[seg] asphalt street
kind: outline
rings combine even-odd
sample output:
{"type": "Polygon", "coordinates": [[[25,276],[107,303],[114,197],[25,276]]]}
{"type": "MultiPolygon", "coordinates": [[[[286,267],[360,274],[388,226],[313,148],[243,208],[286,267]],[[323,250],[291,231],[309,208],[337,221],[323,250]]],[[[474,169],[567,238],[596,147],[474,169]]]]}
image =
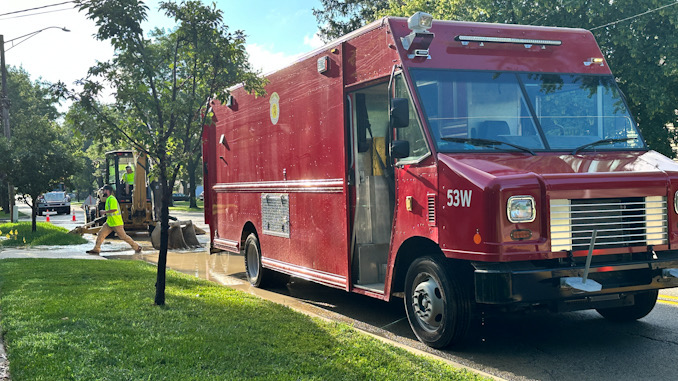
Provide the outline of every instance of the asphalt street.
{"type": "MultiPolygon", "coordinates": [[[[486,316],[476,341],[464,349],[439,351],[428,348],[416,340],[405,317],[402,300],[396,299],[389,303],[293,278],[284,288],[264,290],[251,287],[245,280],[243,259],[240,255],[210,254],[205,249],[181,252],[170,252],[167,267],[252,293],[297,309],[349,324],[361,329],[448,360],[510,380],[625,380],[674,379],[678,373],[678,301],[678,289],[662,290],[657,307],[646,317],[637,322],[618,324],[609,322],[593,311],[587,311],[558,314],[547,313],[503,314],[486,316]]],[[[141,259],[151,262],[157,262],[157,252],[153,250],[147,236],[134,237],[144,245],[143,255],[135,255],[125,243],[109,239],[102,249],[102,257],[141,259]]],[[[93,257],[83,253],[92,243],[64,248],[42,248],[27,250],[0,250],[0,258],[20,256],[38,257],[93,257]]],[[[76,207],[76,222],[69,216],[50,216],[50,222],[69,229],[84,222],[84,214],[76,207]]],[[[206,228],[200,213],[171,213],[180,219],[192,219],[199,227],[206,228]]],[[[199,240],[208,247],[208,236],[199,236],[199,240]]],[[[20,206],[21,212],[28,213],[27,207],[20,206]]],[[[46,217],[38,217],[38,221],[44,221],[46,217]]]]}

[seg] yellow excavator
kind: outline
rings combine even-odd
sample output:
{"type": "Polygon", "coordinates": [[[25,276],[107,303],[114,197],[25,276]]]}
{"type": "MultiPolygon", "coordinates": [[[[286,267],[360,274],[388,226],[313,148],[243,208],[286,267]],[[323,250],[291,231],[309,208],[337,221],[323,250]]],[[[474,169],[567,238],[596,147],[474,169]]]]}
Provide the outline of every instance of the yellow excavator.
{"type": "MultiPolygon", "coordinates": [[[[149,166],[146,154],[138,150],[120,150],[107,152],[105,156],[105,164],[103,170],[103,183],[113,187],[121,209],[125,232],[148,232],[151,237],[153,248],[160,249],[160,239],[159,219],[153,216],[159,216],[160,206],[158,197],[154,197],[148,182],[147,175],[149,166]]],[[[194,225],[191,221],[179,221],[170,216],[169,249],[178,250],[202,247],[195,235],[207,233],[194,225]]],[[[106,215],[100,215],[100,210],[104,209],[105,200],[101,190],[97,195],[97,201],[95,205],[84,205],[86,224],[72,230],[70,234],[97,234],[106,220],[106,215]]]]}

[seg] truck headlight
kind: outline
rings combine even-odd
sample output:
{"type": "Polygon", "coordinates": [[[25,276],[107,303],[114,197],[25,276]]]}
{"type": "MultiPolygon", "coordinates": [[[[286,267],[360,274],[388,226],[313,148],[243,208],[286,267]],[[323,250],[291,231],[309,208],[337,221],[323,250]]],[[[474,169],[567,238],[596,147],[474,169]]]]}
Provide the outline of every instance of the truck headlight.
{"type": "Polygon", "coordinates": [[[678,192],[677,190],[674,194],[674,210],[678,215],[678,192]]]}
{"type": "Polygon", "coordinates": [[[535,199],[531,196],[511,196],[507,203],[507,215],[510,222],[512,223],[531,222],[535,220],[536,216],[535,199]]]}

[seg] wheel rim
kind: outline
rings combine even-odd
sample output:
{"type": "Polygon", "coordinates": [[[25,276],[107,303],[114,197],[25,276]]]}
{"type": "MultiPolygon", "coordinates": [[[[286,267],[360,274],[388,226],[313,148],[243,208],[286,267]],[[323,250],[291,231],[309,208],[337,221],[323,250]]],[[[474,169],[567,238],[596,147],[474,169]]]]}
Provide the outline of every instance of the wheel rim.
{"type": "Polygon", "coordinates": [[[428,274],[421,274],[420,279],[413,291],[412,296],[412,305],[415,317],[424,329],[431,332],[438,330],[443,323],[444,302],[441,288],[435,278],[428,274]]]}
{"type": "Polygon", "coordinates": [[[247,262],[247,272],[249,279],[253,280],[257,279],[259,270],[259,257],[257,248],[254,244],[250,244],[247,248],[246,258],[247,262]]]}

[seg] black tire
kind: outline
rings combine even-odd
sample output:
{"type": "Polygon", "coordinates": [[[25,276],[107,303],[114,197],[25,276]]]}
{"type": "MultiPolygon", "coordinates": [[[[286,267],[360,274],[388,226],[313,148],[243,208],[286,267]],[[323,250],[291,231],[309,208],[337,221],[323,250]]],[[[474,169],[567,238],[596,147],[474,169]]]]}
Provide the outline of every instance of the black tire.
{"type": "Polygon", "coordinates": [[[608,320],[618,322],[627,322],[640,319],[648,315],[652,311],[656,304],[658,296],[658,290],[648,290],[634,295],[635,304],[629,306],[595,309],[598,313],[608,320]]]}
{"type": "Polygon", "coordinates": [[[472,299],[470,285],[460,271],[448,270],[441,260],[431,257],[423,257],[415,260],[410,266],[407,272],[405,282],[405,308],[410,325],[420,341],[433,348],[442,348],[452,345],[462,345],[467,343],[471,335],[475,304],[472,299]]]}
{"type": "Polygon", "coordinates": [[[257,237],[254,233],[250,233],[245,241],[244,250],[245,272],[249,283],[256,287],[261,287],[263,269],[261,262],[261,254],[260,245],[257,237]]]}
{"type": "Polygon", "coordinates": [[[289,281],[289,276],[262,267],[260,244],[257,237],[254,233],[250,233],[245,242],[244,249],[245,272],[249,283],[256,287],[262,288],[267,287],[283,285],[289,281]]]}

